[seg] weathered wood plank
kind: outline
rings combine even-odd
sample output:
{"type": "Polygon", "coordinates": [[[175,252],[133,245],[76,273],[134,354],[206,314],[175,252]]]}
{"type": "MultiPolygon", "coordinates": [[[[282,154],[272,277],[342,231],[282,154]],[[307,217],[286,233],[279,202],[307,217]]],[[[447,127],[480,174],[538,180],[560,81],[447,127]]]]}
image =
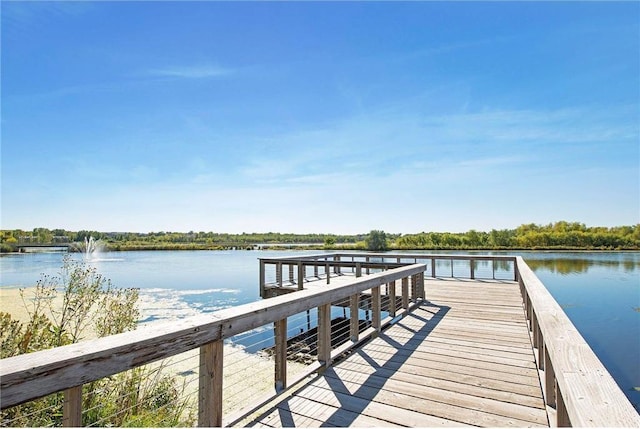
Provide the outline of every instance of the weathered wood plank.
{"type": "Polygon", "coordinates": [[[218,311],[214,313],[166,323],[159,323],[134,331],[56,348],[3,359],[0,368],[0,403],[3,408],[19,404],[35,398],[100,379],[123,371],[197,348],[214,341],[221,340],[283,319],[289,316],[329,303],[345,299],[350,296],[379,285],[424,271],[424,265],[411,265],[359,278],[354,278],[347,284],[331,286],[318,290],[306,290],[218,311]]]}
{"type": "Polygon", "coordinates": [[[506,344],[500,344],[492,342],[478,341],[474,338],[463,338],[456,335],[448,335],[444,332],[438,331],[436,326],[432,331],[423,333],[409,328],[405,326],[400,326],[397,322],[387,330],[387,334],[393,336],[398,342],[417,341],[428,341],[439,342],[464,346],[482,348],[492,350],[509,352],[519,354],[530,354],[531,345],[520,342],[506,342],[506,344]]]}
{"type": "MultiPolygon", "coordinates": [[[[279,410],[298,413],[309,416],[313,416],[314,419],[322,422],[321,426],[324,427],[328,426],[343,427],[349,426],[354,427],[405,427],[390,422],[350,411],[344,408],[331,406],[317,402],[299,396],[290,399],[285,405],[278,405],[279,410]]],[[[282,426],[291,427],[285,420],[282,426]]]]}
{"type": "Polygon", "coordinates": [[[372,401],[338,391],[338,389],[333,390],[314,386],[310,386],[299,393],[299,396],[318,402],[324,403],[360,414],[379,419],[392,424],[413,427],[455,427],[464,426],[459,422],[416,411],[409,408],[403,408],[382,402],[372,401]]]}
{"type": "Polygon", "coordinates": [[[306,389],[299,394],[303,396],[308,395],[309,399],[318,398],[326,398],[326,392],[331,396],[343,395],[341,402],[343,406],[353,400],[366,401],[372,404],[383,404],[395,408],[394,415],[401,419],[405,412],[411,410],[425,415],[472,425],[480,424],[484,426],[542,426],[546,425],[510,417],[497,415],[489,412],[467,408],[458,404],[454,403],[426,398],[420,398],[406,394],[379,389],[342,380],[336,383],[324,377],[314,381],[313,386],[324,390],[324,392],[306,389]]]}
{"type": "Polygon", "coordinates": [[[506,383],[514,385],[521,385],[525,389],[533,388],[540,389],[540,381],[531,374],[523,375],[471,367],[464,365],[453,364],[446,361],[442,362],[435,360],[412,360],[404,359],[390,355],[369,353],[364,356],[360,354],[355,354],[349,357],[349,361],[365,365],[370,364],[376,365],[376,368],[385,368],[417,375],[426,374],[432,377],[439,377],[445,379],[451,379],[451,377],[460,377],[455,380],[461,380],[467,377],[478,377],[482,379],[481,383],[486,383],[486,380],[494,380],[499,383],[506,383]]]}
{"type": "MultiPolygon", "coordinates": [[[[605,368],[551,295],[522,258],[518,256],[517,261],[518,274],[528,304],[528,310],[535,312],[542,341],[552,367],[558,393],[555,399],[557,407],[558,426],[569,423],[574,426],[617,426],[640,427],[640,416],[628,400],[605,368]]],[[[550,385],[548,379],[545,384],[550,385]]]]}
{"type": "Polygon", "coordinates": [[[335,378],[345,385],[351,382],[356,390],[354,394],[358,394],[366,387],[371,389],[376,398],[380,395],[375,390],[392,392],[396,394],[406,395],[424,400],[431,400],[465,408],[485,412],[499,416],[507,417],[543,425],[547,425],[547,414],[540,398],[538,406],[531,406],[519,404],[513,401],[513,395],[506,400],[498,400],[481,395],[474,395],[468,392],[462,392],[458,389],[444,389],[424,383],[422,379],[420,383],[404,381],[336,369],[325,374],[328,384],[333,385],[329,378],[335,378]]]}
{"type": "Polygon", "coordinates": [[[464,374],[452,371],[448,368],[432,368],[399,363],[390,362],[383,367],[373,366],[366,360],[354,357],[340,364],[335,368],[344,368],[353,371],[369,374],[374,373],[386,376],[415,382],[416,377],[423,378],[429,383],[450,382],[489,389],[496,392],[505,394],[512,393],[521,396],[527,396],[533,398],[533,401],[537,403],[540,398],[540,387],[533,384],[529,385],[516,383],[512,381],[505,381],[494,378],[489,374],[485,377],[481,376],[476,373],[472,374],[464,374]],[[427,381],[430,379],[434,381],[427,381]]]}
{"type": "Polygon", "coordinates": [[[526,369],[533,370],[537,378],[537,368],[532,355],[531,360],[513,359],[487,355],[483,357],[473,353],[463,353],[453,350],[442,349],[437,347],[431,347],[427,350],[397,347],[384,341],[385,340],[377,338],[363,348],[367,352],[371,350],[384,351],[400,356],[410,356],[418,359],[431,360],[431,357],[444,356],[452,362],[463,360],[470,366],[481,365],[492,365],[496,368],[510,372],[504,369],[510,366],[514,372],[526,369]]]}
{"type": "Polygon", "coordinates": [[[394,390],[392,382],[404,383],[396,385],[399,392],[409,393],[411,390],[405,390],[404,385],[409,383],[409,389],[425,387],[459,393],[474,397],[491,399],[502,402],[545,410],[544,402],[540,397],[540,389],[532,390],[535,396],[518,394],[511,392],[461,382],[457,379],[453,381],[423,376],[418,385],[414,376],[400,371],[378,369],[354,364],[350,366],[335,366],[332,371],[326,373],[326,377],[332,377],[334,374],[340,378],[348,381],[371,384],[378,387],[384,386],[389,390],[394,390]]]}

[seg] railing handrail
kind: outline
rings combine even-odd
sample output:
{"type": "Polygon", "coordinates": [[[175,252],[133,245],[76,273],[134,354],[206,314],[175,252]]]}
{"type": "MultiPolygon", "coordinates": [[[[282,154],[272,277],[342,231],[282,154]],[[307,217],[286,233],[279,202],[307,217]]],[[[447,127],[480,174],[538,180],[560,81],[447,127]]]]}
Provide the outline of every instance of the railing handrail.
{"type": "Polygon", "coordinates": [[[519,255],[516,263],[528,318],[530,322],[534,343],[542,352],[538,358],[539,369],[544,369],[546,380],[542,380],[547,404],[557,409],[558,426],[568,425],[582,427],[640,427],[640,416],[607,370],[578,331],[557,302],[527,264],[519,255]]]}
{"type": "Polygon", "coordinates": [[[45,396],[49,394],[79,386],[124,371],[201,347],[285,318],[307,310],[341,300],[368,289],[421,273],[426,269],[424,264],[413,264],[407,266],[356,278],[347,284],[329,285],[325,288],[308,290],[225,309],[206,315],[201,315],[182,320],[156,324],[133,331],[47,350],[21,355],[0,360],[0,405],[3,409],[45,396]]]}
{"type": "Polygon", "coordinates": [[[369,252],[335,252],[333,253],[323,253],[307,255],[302,255],[293,257],[289,256],[257,258],[260,260],[268,263],[272,261],[274,262],[291,263],[301,261],[313,261],[317,259],[323,260],[335,257],[356,257],[360,258],[364,257],[387,258],[421,259],[454,260],[498,260],[515,262],[517,256],[511,255],[497,255],[475,254],[437,254],[415,253],[391,253],[369,252]]]}

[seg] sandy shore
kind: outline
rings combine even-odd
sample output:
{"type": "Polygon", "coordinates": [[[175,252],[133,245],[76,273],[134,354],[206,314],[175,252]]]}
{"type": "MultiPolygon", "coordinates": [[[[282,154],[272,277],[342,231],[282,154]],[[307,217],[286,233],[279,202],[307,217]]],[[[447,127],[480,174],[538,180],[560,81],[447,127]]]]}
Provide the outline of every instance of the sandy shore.
{"type": "MultiPolygon", "coordinates": [[[[0,311],[8,313],[15,319],[24,323],[29,320],[29,314],[27,307],[34,296],[36,289],[35,287],[23,288],[24,294],[24,300],[20,293],[21,289],[11,287],[9,288],[0,288],[0,311]]],[[[59,308],[62,303],[62,299],[60,296],[55,304],[59,308]]]]}

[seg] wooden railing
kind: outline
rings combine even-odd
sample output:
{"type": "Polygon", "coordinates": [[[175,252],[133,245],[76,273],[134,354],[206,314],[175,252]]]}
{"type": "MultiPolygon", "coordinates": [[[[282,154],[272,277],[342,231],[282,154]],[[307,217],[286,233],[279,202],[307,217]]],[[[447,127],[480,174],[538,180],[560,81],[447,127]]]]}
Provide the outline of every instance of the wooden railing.
{"type": "MultiPolygon", "coordinates": [[[[342,285],[329,285],[325,288],[309,290],[239,306],[171,323],[159,323],[134,331],[48,350],[8,358],[0,360],[0,405],[3,410],[56,392],[65,391],[65,402],[63,424],[67,426],[80,426],[82,422],[82,388],[84,384],[194,349],[200,350],[198,414],[198,426],[222,426],[223,340],[273,322],[275,329],[275,384],[280,391],[288,386],[286,346],[288,317],[313,308],[318,308],[318,342],[317,363],[309,368],[310,372],[328,366],[333,359],[355,345],[366,336],[374,335],[391,321],[391,317],[381,320],[381,285],[393,285],[400,279],[403,308],[397,314],[409,311],[410,302],[409,279],[413,280],[411,287],[424,297],[422,278],[425,266],[421,264],[413,264],[359,278],[342,285]],[[350,342],[331,350],[331,303],[348,299],[352,314],[358,315],[358,300],[360,293],[371,289],[372,311],[371,328],[360,333],[358,317],[351,317],[350,342]]],[[[414,301],[419,300],[416,295],[411,297],[414,301]]]]}
{"type": "Polygon", "coordinates": [[[485,278],[496,279],[497,264],[505,264],[511,267],[511,280],[517,280],[516,260],[515,256],[487,255],[457,255],[397,253],[332,253],[308,255],[292,257],[260,258],[260,293],[263,298],[270,296],[266,287],[286,288],[290,291],[304,289],[304,281],[311,281],[325,278],[328,285],[333,277],[341,276],[348,268],[357,276],[363,272],[368,274],[372,271],[401,267],[409,264],[422,263],[427,266],[427,275],[433,278],[440,277],[453,277],[473,279],[477,278],[477,264],[481,262],[491,263],[492,275],[485,278]],[[467,271],[462,273],[454,273],[454,261],[468,264],[467,271]],[[447,273],[437,272],[437,262],[449,262],[450,269],[447,273]],[[271,268],[274,272],[269,280],[267,273],[271,268]],[[308,268],[314,269],[310,274],[308,268]]]}
{"type": "Polygon", "coordinates": [[[506,256],[342,253],[288,258],[260,259],[260,287],[267,285],[265,274],[268,264],[276,267],[276,287],[284,285],[283,270],[289,269],[289,283],[301,288],[308,277],[327,277],[327,285],[171,323],[159,323],[135,331],[49,350],[4,359],[0,361],[0,405],[3,409],[61,391],[65,391],[64,425],[79,426],[81,422],[82,385],[105,377],[194,349],[200,351],[198,418],[199,426],[220,426],[222,422],[222,405],[223,341],[233,336],[272,323],[275,334],[274,384],[279,391],[295,382],[287,379],[287,317],[314,308],[318,308],[318,345],[317,362],[309,367],[309,372],[324,368],[337,356],[391,322],[392,317],[409,311],[411,297],[415,303],[425,296],[425,275],[436,277],[436,261],[450,260],[453,277],[453,261],[469,260],[468,279],[477,278],[476,261],[493,261],[495,278],[495,262],[509,264],[513,279],[519,282],[549,415],[557,426],[611,427],[615,426],[640,427],[640,417],[616,383],[557,303],[521,257],[506,256]],[[349,300],[350,314],[358,314],[359,294],[371,289],[372,327],[360,333],[357,316],[350,319],[350,343],[331,350],[331,304],[345,299],[349,300]],[[395,303],[396,283],[401,280],[402,309],[383,320],[380,303],[382,286],[388,286],[390,301],[395,303]],[[331,285],[330,280],[349,268],[354,272],[354,279],[331,285]],[[367,270],[382,271],[361,277],[367,270]]]}
{"type": "Polygon", "coordinates": [[[526,314],[528,320],[545,398],[550,417],[555,417],[555,422],[558,427],[640,427],[640,417],[620,388],[552,296],[521,257],[517,257],[517,271],[526,314]]]}

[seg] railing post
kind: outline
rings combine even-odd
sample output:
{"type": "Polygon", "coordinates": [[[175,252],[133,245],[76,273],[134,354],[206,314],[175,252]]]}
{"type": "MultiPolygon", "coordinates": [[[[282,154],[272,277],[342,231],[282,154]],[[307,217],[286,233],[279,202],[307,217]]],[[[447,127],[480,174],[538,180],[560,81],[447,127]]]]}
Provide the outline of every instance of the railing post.
{"type": "MultiPolygon", "coordinates": [[[[341,274],[341,270],[339,265],[335,264],[337,265],[334,268],[334,273],[338,275],[341,274]]],[[[339,255],[335,255],[334,258],[334,262],[340,262],[341,259],[339,255]]]]}
{"type": "Polygon", "coordinates": [[[414,274],[414,275],[411,276],[411,298],[415,303],[417,299],[417,289],[418,291],[417,278],[418,276],[414,274]]]}
{"type": "Polygon", "coordinates": [[[391,317],[395,317],[397,312],[396,305],[396,292],[395,288],[396,282],[394,281],[396,280],[392,281],[388,284],[388,290],[389,306],[388,310],[391,317]]]}
{"type": "Polygon", "coordinates": [[[544,347],[544,361],[545,381],[544,379],[545,387],[546,405],[556,408],[556,383],[554,370],[549,356],[548,349],[544,347]]]}
{"type": "Polygon", "coordinates": [[[318,307],[318,356],[317,354],[318,361],[326,367],[330,365],[331,355],[331,304],[325,304],[318,307]]]}
{"type": "Polygon", "coordinates": [[[537,317],[535,312],[531,310],[531,315],[530,328],[533,346],[534,348],[538,348],[538,330],[537,317]]]}
{"type": "Polygon", "coordinates": [[[275,339],[275,388],[277,392],[287,388],[287,319],[285,318],[274,323],[275,339]]]}
{"type": "Polygon", "coordinates": [[[223,370],[223,340],[217,340],[200,347],[199,391],[198,424],[201,427],[221,427],[222,423],[222,400],[223,370]]]}
{"type": "MultiPolygon", "coordinates": [[[[557,402],[556,411],[556,427],[571,427],[571,425],[565,403],[561,393],[562,392],[556,391],[556,404],[557,402]]],[[[557,390],[557,384],[556,387],[557,390]]]]}
{"type": "Polygon", "coordinates": [[[469,261],[470,263],[470,279],[474,280],[475,278],[475,261],[472,257],[469,261]]]}
{"type": "Polygon", "coordinates": [[[276,264],[276,283],[277,287],[282,287],[282,264],[283,263],[279,262],[277,263],[276,264]]]}
{"type": "Polygon", "coordinates": [[[82,386],[76,386],[64,391],[63,414],[63,418],[62,425],[65,427],[78,427],[82,426],[82,386]]]}
{"type": "Polygon", "coordinates": [[[319,278],[319,267],[317,263],[318,261],[317,257],[316,259],[314,259],[315,264],[314,265],[314,276],[317,278],[319,278]]]}
{"type": "Polygon", "coordinates": [[[381,328],[381,301],[380,286],[376,286],[371,289],[372,307],[372,326],[376,331],[380,332],[381,328]]]}
{"type": "Polygon", "coordinates": [[[545,348],[544,339],[542,335],[542,330],[541,330],[539,325],[537,325],[538,349],[538,367],[540,370],[544,370],[544,366],[545,362],[544,355],[545,348]]]}
{"type": "Polygon", "coordinates": [[[402,306],[405,310],[409,308],[409,284],[408,286],[409,281],[408,277],[403,277],[402,280],[402,306]]]}
{"type": "Polygon", "coordinates": [[[260,260],[259,269],[259,273],[260,281],[259,286],[260,284],[260,294],[261,298],[265,298],[265,262],[262,260],[260,260]]]}
{"type": "Polygon", "coordinates": [[[432,278],[436,278],[436,259],[434,258],[431,259],[432,264],[431,268],[432,274],[432,278]]]}
{"type": "Polygon", "coordinates": [[[294,284],[294,264],[290,263],[288,264],[289,270],[289,282],[290,284],[294,284]]]}
{"type": "Polygon", "coordinates": [[[326,283],[329,284],[330,284],[330,265],[328,264],[325,265],[326,279],[326,283]]]}
{"type": "Polygon", "coordinates": [[[370,268],[368,264],[370,262],[370,258],[371,257],[367,256],[366,255],[365,260],[367,263],[366,274],[369,275],[370,273],[370,268]]]}
{"type": "Polygon", "coordinates": [[[355,294],[350,296],[350,337],[351,341],[356,342],[359,340],[359,294],[355,294]]]}
{"type": "Polygon", "coordinates": [[[304,286],[305,271],[305,267],[302,261],[298,262],[298,290],[303,290],[304,286]]]}
{"type": "Polygon", "coordinates": [[[356,265],[356,277],[361,277],[362,275],[362,267],[360,262],[357,262],[356,265]]]}

